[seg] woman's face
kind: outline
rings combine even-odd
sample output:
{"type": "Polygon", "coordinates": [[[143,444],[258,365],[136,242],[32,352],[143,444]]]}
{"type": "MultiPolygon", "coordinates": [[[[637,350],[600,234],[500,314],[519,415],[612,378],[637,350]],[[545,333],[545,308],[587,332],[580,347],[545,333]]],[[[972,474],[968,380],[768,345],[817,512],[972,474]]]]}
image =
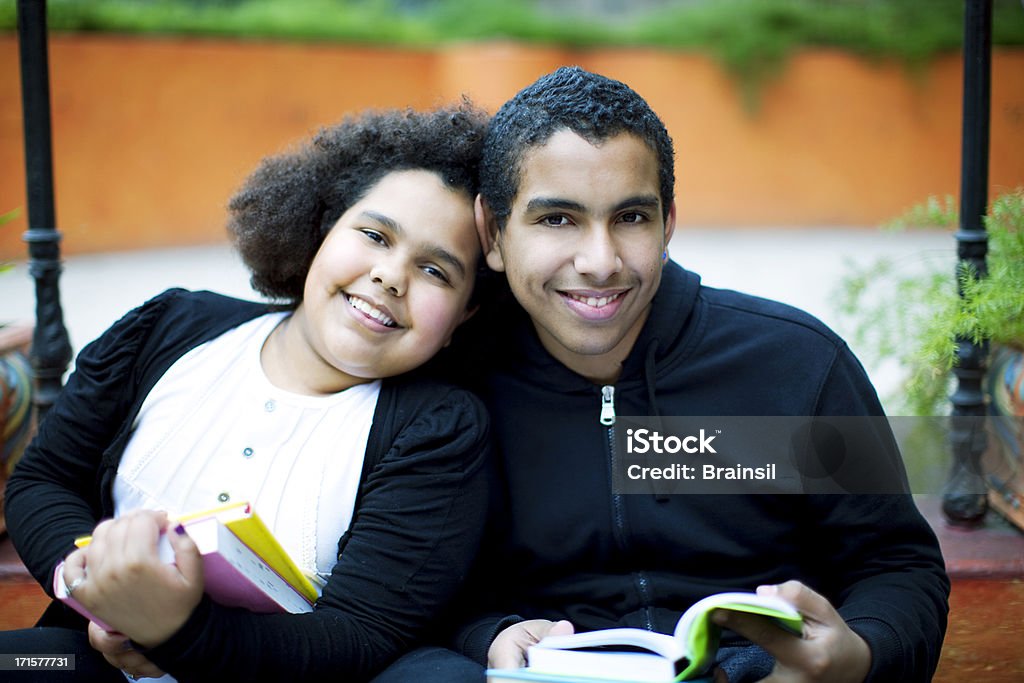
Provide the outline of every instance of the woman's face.
{"type": "Polygon", "coordinates": [[[318,390],[337,391],[362,381],[397,375],[420,366],[448,343],[456,327],[471,315],[467,310],[480,248],[474,225],[472,197],[446,186],[436,174],[420,169],[385,174],[362,198],[339,218],[316,254],[305,281],[304,298],[292,318],[307,348],[307,364],[313,373],[327,373],[318,390]]]}

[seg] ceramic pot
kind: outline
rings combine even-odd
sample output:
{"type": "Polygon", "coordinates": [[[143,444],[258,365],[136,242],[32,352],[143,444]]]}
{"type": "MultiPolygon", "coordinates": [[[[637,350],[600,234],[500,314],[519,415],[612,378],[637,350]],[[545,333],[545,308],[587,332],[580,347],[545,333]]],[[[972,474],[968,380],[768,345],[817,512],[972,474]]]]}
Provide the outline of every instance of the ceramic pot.
{"type": "Polygon", "coordinates": [[[34,430],[33,383],[29,355],[33,327],[26,324],[9,324],[0,327],[0,537],[7,532],[2,509],[4,489],[8,477],[25,448],[34,430]]]}
{"type": "Polygon", "coordinates": [[[1002,346],[994,349],[991,357],[986,380],[992,437],[983,462],[983,467],[991,505],[1012,523],[1024,530],[1024,349],[1002,346]]]}

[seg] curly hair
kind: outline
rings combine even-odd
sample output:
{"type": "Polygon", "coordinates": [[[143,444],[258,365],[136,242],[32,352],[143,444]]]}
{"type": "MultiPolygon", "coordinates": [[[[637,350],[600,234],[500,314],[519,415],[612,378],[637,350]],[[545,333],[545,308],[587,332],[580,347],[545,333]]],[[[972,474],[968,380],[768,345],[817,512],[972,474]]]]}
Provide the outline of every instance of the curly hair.
{"type": "Polygon", "coordinates": [[[568,128],[594,145],[624,132],[637,136],[657,155],[660,190],[665,220],[674,196],[674,146],[664,124],[641,96],[623,83],[574,66],[561,68],[542,77],[521,91],[501,107],[492,119],[486,135],[481,163],[480,192],[494,214],[500,229],[504,229],[521,179],[521,161],[528,148],[543,145],[556,132],[568,128]]]}
{"type": "Polygon", "coordinates": [[[229,202],[228,230],[246,266],[252,271],[251,282],[254,289],[293,308],[301,302],[305,280],[314,258],[328,232],[347,209],[359,201],[387,173],[405,170],[426,170],[436,173],[448,187],[474,197],[477,191],[478,167],[487,120],[487,114],[467,102],[426,112],[417,112],[410,109],[373,111],[346,118],[338,124],[324,129],[293,151],[265,158],[229,202]]]}

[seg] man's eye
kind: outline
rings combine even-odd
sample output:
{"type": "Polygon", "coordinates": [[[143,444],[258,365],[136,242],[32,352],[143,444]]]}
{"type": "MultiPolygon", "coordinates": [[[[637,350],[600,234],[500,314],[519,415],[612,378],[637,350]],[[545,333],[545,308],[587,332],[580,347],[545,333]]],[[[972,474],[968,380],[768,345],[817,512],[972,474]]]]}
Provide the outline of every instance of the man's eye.
{"type": "Polygon", "coordinates": [[[644,222],[648,219],[646,215],[642,213],[638,212],[630,212],[623,214],[620,218],[621,221],[627,223],[639,223],[644,222]]]}
{"type": "Polygon", "coordinates": [[[554,227],[559,227],[566,226],[570,224],[568,217],[561,215],[552,215],[550,216],[546,216],[541,219],[541,223],[547,226],[554,227]]]}

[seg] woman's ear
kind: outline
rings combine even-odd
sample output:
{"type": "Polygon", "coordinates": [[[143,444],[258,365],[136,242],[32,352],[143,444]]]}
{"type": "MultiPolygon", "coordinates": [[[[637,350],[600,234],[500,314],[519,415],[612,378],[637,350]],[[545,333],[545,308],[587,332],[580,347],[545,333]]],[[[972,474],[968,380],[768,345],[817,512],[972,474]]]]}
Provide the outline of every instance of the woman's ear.
{"type": "Polygon", "coordinates": [[[504,272],[504,267],[500,245],[501,235],[493,215],[482,196],[478,194],[475,199],[474,212],[477,231],[486,263],[493,271],[504,272]]]}
{"type": "Polygon", "coordinates": [[[477,313],[479,309],[479,305],[474,305],[471,307],[469,307],[465,310],[461,319],[459,322],[459,325],[463,324],[473,317],[477,313]]]}
{"type": "MultiPolygon", "coordinates": [[[[475,305],[471,307],[467,307],[458,323],[456,327],[460,326],[466,322],[476,314],[479,309],[479,305],[475,305]]],[[[443,345],[444,348],[449,347],[452,341],[452,337],[450,335],[443,345]]]]}

